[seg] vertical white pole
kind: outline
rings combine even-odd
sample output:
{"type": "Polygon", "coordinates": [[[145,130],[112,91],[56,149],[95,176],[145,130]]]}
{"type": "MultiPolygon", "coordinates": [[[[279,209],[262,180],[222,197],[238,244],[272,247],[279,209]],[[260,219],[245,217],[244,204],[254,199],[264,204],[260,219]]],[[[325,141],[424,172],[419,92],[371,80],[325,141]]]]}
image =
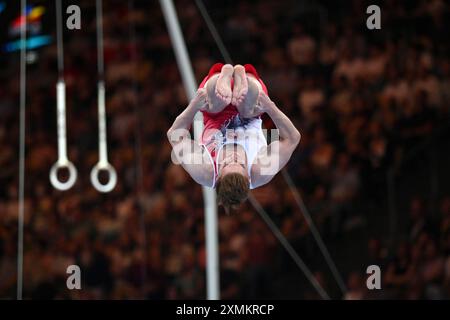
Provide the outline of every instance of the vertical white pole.
{"type": "MultiPolygon", "coordinates": [[[[205,213],[206,252],[206,256],[207,300],[219,300],[219,271],[217,214],[216,195],[214,189],[202,187],[205,213]]],[[[188,55],[185,43],[180,27],[176,12],[172,0],[159,0],[168,29],[185,90],[189,99],[193,98],[197,90],[197,86],[192,68],[191,62],[188,55]]],[[[194,136],[197,141],[200,139],[203,128],[203,120],[202,115],[199,111],[194,118],[194,136]]]]}
{"type": "MultiPolygon", "coordinates": [[[[19,191],[18,198],[18,232],[17,263],[17,300],[22,300],[23,296],[23,286],[24,234],[24,218],[25,212],[24,205],[25,183],[25,155],[26,143],[25,139],[26,131],[25,124],[26,126],[26,49],[27,51],[26,43],[27,23],[26,18],[22,24],[20,30],[21,47],[20,50],[20,110],[19,121],[20,125],[19,140],[19,178],[18,187],[19,191]]],[[[20,16],[25,15],[27,3],[27,0],[21,0],[20,5],[20,16]]]]}

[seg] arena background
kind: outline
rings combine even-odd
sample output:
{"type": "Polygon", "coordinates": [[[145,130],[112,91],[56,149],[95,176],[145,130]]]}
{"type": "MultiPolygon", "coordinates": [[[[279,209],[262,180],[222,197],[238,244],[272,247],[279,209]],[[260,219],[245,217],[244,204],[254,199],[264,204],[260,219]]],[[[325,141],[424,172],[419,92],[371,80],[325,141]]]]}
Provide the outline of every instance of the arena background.
{"type": "MultiPolygon", "coordinates": [[[[234,63],[253,63],[268,86],[270,96],[303,133],[301,142],[287,168],[346,286],[341,291],[281,173],[269,184],[252,192],[332,299],[448,299],[450,295],[450,117],[449,5],[444,1],[377,1],[382,13],[381,31],[366,29],[366,9],[371,1],[203,1],[234,63]],[[375,264],[382,268],[382,290],[367,290],[366,267],[375,264]]],[[[82,9],[82,30],[64,32],[65,77],[67,88],[67,133],[69,157],[79,170],[77,184],[64,193],[53,188],[47,175],[57,157],[55,84],[57,80],[55,10],[53,1],[28,1],[32,5],[45,7],[32,32],[50,36],[51,42],[28,52],[27,76],[24,259],[23,298],[30,299],[202,299],[206,298],[204,214],[201,188],[178,166],[172,165],[166,131],[187,102],[171,43],[158,1],[103,1],[109,159],[118,172],[118,184],[111,193],[101,194],[90,185],[89,172],[98,159],[97,144],[95,1],[63,1],[63,8],[76,3],[82,9]],[[82,290],[66,289],[66,266],[77,263],[82,271],[82,290]]],[[[219,209],[221,299],[317,299],[321,298],[248,201],[236,214],[229,216],[219,209]]],[[[19,1],[0,1],[0,149],[0,299],[15,299],[17,277],[19,121],[19,53],[6,44],[19,39],[13,30],[20,11],[19,1]]],[[[198,83],[213,63],[224,60],[193,0],[174,1],[198,83]]]]}

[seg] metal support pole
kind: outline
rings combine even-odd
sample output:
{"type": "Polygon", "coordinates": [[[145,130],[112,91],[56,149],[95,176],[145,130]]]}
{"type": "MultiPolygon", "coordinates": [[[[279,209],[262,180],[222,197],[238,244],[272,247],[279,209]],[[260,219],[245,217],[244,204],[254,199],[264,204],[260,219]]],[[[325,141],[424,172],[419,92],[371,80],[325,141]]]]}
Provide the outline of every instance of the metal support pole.
{"type": "MultiPolygon", "coordinates": [[[[27,23],[26,18],[21,25],[20,30],[21,47],[20,48],[20,110],[19,121],[20,125],[19,140],[19,162],[18,203],[18,234],[17,257],[17,300],[22,300],[23,296],[23,270],[24,248],[24,220],[25,210],[24,206],[25,186],[25,174],[26,130],[25,126],[26,124],[26,49],[27,51],[26,43],[27,23]]],[[[20,16],[25,15],[27,3],[27,0],[21,0],[20,5],[20,16]]]]}
{"type": "MultiPolygon", "coordinates": [[[[210,188],[202,187],[204,201],[205,215],[206,254],[206,260],[207,300],[219,300],[219,269],[218,246],[218,226],[216,196],[215,190],[210,188]]],[[[191,63],[188,54],[175,9],[172,0],[159,0],[169,33],[182,79],[183,84],[188,98],[192,99],[197,91],[197,87],[191,63]]],[[[203,120],[202,115],[199,111],[194,118],[194,138],[199,142],[203,129],[203,120]]]]}

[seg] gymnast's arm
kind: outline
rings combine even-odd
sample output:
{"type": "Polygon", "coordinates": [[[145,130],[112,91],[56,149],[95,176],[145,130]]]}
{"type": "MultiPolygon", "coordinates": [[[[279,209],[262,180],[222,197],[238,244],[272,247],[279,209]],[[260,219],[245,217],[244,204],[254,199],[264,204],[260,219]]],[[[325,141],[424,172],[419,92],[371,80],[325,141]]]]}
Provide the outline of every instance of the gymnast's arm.
{"type": "Polygon", "coordinates": [[[258,109],[259,107],[262,112],[266,112],[273,121],[279,132],[279,140],[273,142],[259,151],[252,167],[252,183],[253,187],[257,187],[267,183],[286,165],[295,149],[299,143],[302,136],[290,120],[275,104],[265,93],[261,93],[258,109]]]}
{"type": "Polygon", "coordinates": [[[196,113],[207,106],[205,90],[200,89],[186,108],[175,120],[171,127],[167,132],[167,136],[172,146],[173,150],[171,155],[173,163],[180,164],[184,168],[197,183],[207,186],[211,186],[214,176],[213,166],[208,154],[206,154],[205,148],[201,147],[197,142],[191,139],[189,129],[191,126],[196,113]]]}

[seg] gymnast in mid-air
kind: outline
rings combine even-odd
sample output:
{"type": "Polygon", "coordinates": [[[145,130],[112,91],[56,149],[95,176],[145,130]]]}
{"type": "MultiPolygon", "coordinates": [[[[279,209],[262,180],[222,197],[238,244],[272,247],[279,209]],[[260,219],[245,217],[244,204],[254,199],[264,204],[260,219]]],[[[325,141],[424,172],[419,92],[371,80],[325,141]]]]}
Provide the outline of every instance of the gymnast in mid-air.
{"type": "Polygon", "coordinates": [[[173,149],[173,159],[184,168],[198,184],[217,189],[217,203],[223,206],[226,212],[235,211],[247,198],[249,190],[267,184],[285,166],[299,142],[301,135],[289,119],[268,96],[267,88],[252,65],[235,65],[215,63],[200,85],[196,95],[185,109],[176,119],[167,134],[173,149]],[[267,113],[278,130],[279,138],[268,144],[262,128],[261,114],[267,113]],[[203,113],[204,129],[199,143],[191,138],[189,131],[198,110],[203,113]]]}

